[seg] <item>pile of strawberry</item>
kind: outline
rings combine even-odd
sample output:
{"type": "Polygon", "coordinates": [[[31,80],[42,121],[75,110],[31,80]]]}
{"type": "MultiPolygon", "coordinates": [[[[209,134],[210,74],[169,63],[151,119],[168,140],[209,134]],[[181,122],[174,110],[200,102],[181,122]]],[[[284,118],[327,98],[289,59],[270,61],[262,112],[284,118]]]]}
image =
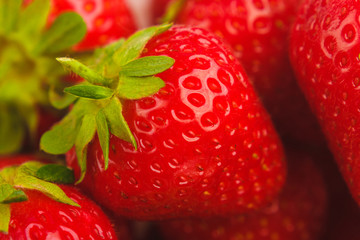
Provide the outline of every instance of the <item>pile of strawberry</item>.
{"type": "Polygon", "coordinates": [[[112,239],[131,240],[166,239],[275,240],[356,240],[360,231],[360,126],[360,6],[356,0],[149,0],[145,1],[103,0],[0,0],[0,239],[112,239]],[[146,28],[138,29],[143,17],[151,15],[146,28]]]}

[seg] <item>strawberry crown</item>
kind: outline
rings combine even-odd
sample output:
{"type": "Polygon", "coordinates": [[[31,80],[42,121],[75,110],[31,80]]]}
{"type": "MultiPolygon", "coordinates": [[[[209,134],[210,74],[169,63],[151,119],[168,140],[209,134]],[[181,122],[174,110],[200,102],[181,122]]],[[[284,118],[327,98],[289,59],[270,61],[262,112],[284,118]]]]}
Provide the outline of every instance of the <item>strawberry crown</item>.
{"type": "MultiPolygon", "coordinates": [[[[53,56],[61,54],[68,50],[75,44],[82,40],[86,33],[86,25],[81,16],[73,12],[68,12],[60,15],[56,18],[51,26],[47,26],[47,22],[50,9],[50,0],[34,0],[28,6],[24,7],[23,0],[0,0],[0,154],[5,154],[18,151],[21,147],[27,132],[31,137],[35,137],[38,124],[37,106],[50,106],[49,101],[53,100],[58,105],[62,103],[57,101],[57,96],[53,90],[49,100],[47,91],[51,83],[55,86],[59,84],[58,79],[64,75],[63,71],[58,65],[53,56]]],[[[70,97],[66,97],[65,101],[70,97]]]]}
{"type": "Polygon", "coordinates": [[[87,146],[97,133],[104,158],[104,167],[108,169],[110,133],[121,139],[131,143],[137,150],[137,143],[122,113],[122,99],[132,100],[139,99],[156,94],[165,84],[162,79],[153,76],[168,69],[174,64],[175,60],[166,56],[149,56],[139,58],[148,41],[155,36],[169,29],[172,24],[155,26],[139,31],[125,40],[121,40],[96,51],[91,64],[94,68],[89,67],[72,58],[56,58],[64,67],[85,79],[84,83],[67,88],[64,91],[78,98],[68,115],[41,137],[40,148],[46,152],[53,154],[64,154],[74,146],[81,172],[78,182],[83,181],[86,171],[87,146]]]}
{"type": "Polygon", "coordinates": [[[80,207],[78,204],[68,197],[60,187],[55,184],[70,184],[74,182],[74,175],[72,171],[64,166],[55,164],[48,164],[46,165],[42,163],[34,161],[30,161],[17,166],[12,166],[4,168],[0,172],[0,231],[6,233],[8,232],[11,214],[10,204],[12,203],[25,201],[28,199],[24,191],[24,189],[40,191],[56,201],[75,206],[80,207]]]}

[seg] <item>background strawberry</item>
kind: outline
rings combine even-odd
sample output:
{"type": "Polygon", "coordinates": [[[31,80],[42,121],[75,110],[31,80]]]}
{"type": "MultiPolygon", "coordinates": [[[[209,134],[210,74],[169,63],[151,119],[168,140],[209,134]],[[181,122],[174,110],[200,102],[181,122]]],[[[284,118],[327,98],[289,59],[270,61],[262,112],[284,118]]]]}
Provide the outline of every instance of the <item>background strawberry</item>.
{"type": "Polygon", "coordinates": [[[212,239],[242,239],[271,240],[275,239],[280,240],[313,240],[318,239],[323,231],[327,200],[323,178],[313,162],[311,155],[303,152],[292,150],[288,155],[289,165],[288,178],[284,188],[278,199],[259,211],[255,211],[247,214],[225,219],[191,220],[179,220],[159,223],[166,239],[187,239],[191,240],[212,239]]]}
{"type": "Polygon", "coordinates": [[[358,104],[360,100],[359,87],[359,51],[360,45],[358,33],[360,29],[356,17],[360,10],[356,1],[347,0],[345,1],[305,1],[300,11],[291,35],[291,57],[293,65],[297,73],[299,82],[317,117],[327,138],[330,148],[351,191],[354,198],[360,203],[360,169],[357,163],[360,159],[359,150],[360,145],[359,128],[360,114],[358,104]]]}
{"type": "MultiPolygon", "coordinates": [[[[87,238],[96,239],[117,239],[111,223],[102,210],[73,186],[60,184],[56,185],[46,181],[65,182],[71,181],[71,171],[58,165],[44,165],[38,162],[34,162],[34,157],[30,155],[20,155],[22,156],[6,157],[0,158],[1,194],[0,192],[1,210],[1,226],[0,239],[61,239],[72,238],[83,239],[87,238]]],[[[122,232],[118,239],[129,239],[129,232],[122,232]]],[[[117,222],[124,226],[125,222],[117,222]]]]}
{"type": "MultiPolygon", "coordinates": [[[[122,37],[127,37],[137,30],[132,14],[124,0],[103,0],[99,1],[83,0],[51,0],[51,9],[48,21],[49,26],[62,13],[71,11],[77,13],[82,17],[86,24],[87,32],[83,40],[75,45],[72,49],[79,51],[88,50],[92,50],[98,47],[106,45],[122,37]]],[[[27,5],[35,0],[24,0],[24,4],[27,5]]]]}
{"type": "Polygon", "coordinates": [[[321,131],[306,102],[296,82],[288,57],[288,37],[289,29],[294,18],[299,2],[284,0],[265,0],[261,1],[231,0],[214,1],[210,0],[180,0],[176,2],[183,2],[182,7],[175,18],[177,23],[200,27],[213,32],[225,40],[232,48],[236,57],[240,60],[250,79],[279,131],[287,140],[296,141],[303,144],[319,146],[322,141],[321,131]]]}
{"type": "MultiPolygon", "coordinates": [[[[82,181],[79,185],[94,197],[97,201],[118,214],[138,219],[156,219],[181,217],[193,215],[227,215],[251,210],[265,204],[275,197],[283,184],[285,171],[282,147],[269,118],[254,92],[243,70],[235,58],[221,43],[218,38],[199,28],[174,27],[166,31],[168,24],[143,30],[132,36],[111,54],[105,57],[109,64],[99,64],[103,69],[88,69],[82,72],[86,67],[73,59],[63,58],[59,59],[64,65],[93,82],[97,81],[99,85],[75,86],[65,90],[81,97],[68,116],[42,137],[41,148],[50,153],[65,153],[75,144],[76,149],[67,154],[68,165],[75,169],[77,177],[82,181]],[[167,65],[160,71],[151,68],[155,66],[167,65]],[[100,75],[104,70],[114,78],[100,75]],[[155,72],[157,77],[147,77],[150,72],[155,72]],[[95,102],[84,98],[101,99],[95,102]],[[106,131],[107,126],[110,130],[111,134],[106,131]],[[139,53],[132,53],[137,48],[139,53]],[[139,46],[138,40],[144,42],[139,46]],[[153,60],[151,64],[146,63],[153,60]]],[[[104,51],[111,53],[111,48],[104,51]]]]}

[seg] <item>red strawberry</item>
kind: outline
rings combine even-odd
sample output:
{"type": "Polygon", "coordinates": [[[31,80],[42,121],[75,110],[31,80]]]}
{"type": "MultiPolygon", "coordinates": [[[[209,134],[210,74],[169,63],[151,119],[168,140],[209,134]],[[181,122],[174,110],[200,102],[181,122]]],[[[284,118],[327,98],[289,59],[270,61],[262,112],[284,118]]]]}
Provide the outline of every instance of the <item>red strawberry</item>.
{"type": "MultiPolygon", "coordinates": [[[[0,174],[2,182],[2,192],[0,193],[1,203],[1,226],[0,239],[36,239],[40,240],[53,239],[117,239],[110,221],[100,208],[73,186],[60,184],[61,185],[55,185],[40,179],[39,171],[44,170],[44,166],[38,162],[31,162],[33,158],[30,156],[15,156],[13,157],[4,157],[0,158],[1,169],[0,174]],[[10,187],[14,192],[10,195],[6,195],[10,187]],[[6,217],[7,210],[10,216],[6,217]],[[63,196],[64,192],[67,196],[63,196]]],[[[129,239],[129,232],[123,232],[123,235],[119,235],[119,239],[129,239]]],[[[50,173],[59,177],[61,174],[56,170],[56,174],[50,173]]],[[[44,165],[47,166],[55,166],[53,165],[44,165]]]]}
{"type": "Polygon", "coordinates": [[[207,0],[177,0],[184,3],[176,18],[177,23],[201,27],[213,32],[224,39],[233,49],[235,55],[240,61],[249,76],[251,81],[273,119],[281,135],[292,140],[307,144],[319,145],[322,139],[321,131],[304,98],[296,82],[288,57],[288,34],[290,26],[294,18],[298,2],[286,0],[259,0],[255,1],[241,0],[223,0],[219,1],[207,0]]]}
{"type": "Polygon", "coordinates": [[[291,56],[293,65],[296,70],[299,82],[317,117],[327,138],[330,148],[355,199],[360,205],[360,164],[360,145],[359,128],[360,114],[359,108],[360,96],[359,90],[360,86],[359,53],[360,45],[359,34],[360,28],[356,16],[360,13],[360,9],[357,1],[351,0],[338,1],[332,0],[330,1],[306,1],[300,10],[291,35],[291,56]]]}
{"type": "Polygon", "coordinates": [[[224,239],[284,240],[313,240],[318,239],[323,230],[324,221],[326,206],[326,197],[325,186],[320,173],[312,162],[312,158],[308,155],[297,151],[292,151],[288,157],[290,167],[288,179],[283,190],[278,200],[274,201],[268,206],[258,211],[247,214],[225,219],[189,220],[179,220],[164,222],[160,224],[162,230],[167,239],[176,240],[184,240],[182,239],[194,240],[209,239],[207,240],[224,239]]]}
{"type": "Polygon", "coordinates": [[[118,214],[138,219],[157,219],[189,216],[226,215],[248,211],[264,205],[275,197],[283,184],[285,171],[282,147],[268,116],[254,92],[242,68],[227,48],[215,37],[203,29],[177,26],[168,30],[169,24],[143,30],[132,36],[121,46],[106,50],[105,64],[98,59],[98,68],[90,69],[73,59],[65,58],[58,59],[64,65],[98,85],[74,86],[65,91],[83,97],[76,104],[68,116],[51,130],[42,136],[41,148],[50,153],[65,153],[75,144],[76,149],[67,154],[68,165],[74,168],[80,181],[85,176],[80,186],[92,195],[97,201],[118,214]],[[158,71],[155,66],[167,66],[158,71]],[[147,76],[152,72],[159,78],[147,76]],[[84,98],[103,99],[99,100],[88,100],[84,98]],[[107,126],[111,133],[109,138],[107,126]]]}

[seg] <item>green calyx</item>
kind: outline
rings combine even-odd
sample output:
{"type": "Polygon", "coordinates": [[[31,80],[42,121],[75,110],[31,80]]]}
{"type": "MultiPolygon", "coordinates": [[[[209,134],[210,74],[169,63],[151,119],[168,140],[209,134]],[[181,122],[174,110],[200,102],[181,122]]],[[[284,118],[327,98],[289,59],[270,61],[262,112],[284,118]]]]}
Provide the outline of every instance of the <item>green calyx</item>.
{"type": "Polygon", "coordinates": [[[10,212],[10,204],[13,203],[25,201],[28,199],[25,192],[22,190],[33,190],[40,191],[56,201],[74,206],[80,207],[78,204],[68,197],[60,187],[55,184],[70,184],[74,182],[74,177],[73,172],[64,166],[53,164],[48,164],[46,165],[42,163],[34,161],[30,161],[17,166],[13,166],[5,168],[0,171],[0,232],[8,232],[11,213],[10,212]]]}
{"type": "Polygon", "coordinates": [[[58,86],[63,85],[61,79],[64,75],[63,70],[54,59],[55,55],[63,54],[84,37],[86,32],[86,25],[82,19],[78,14],[70,12],[62,14],[55,19],[51,26],[47,26],[48,17],[50,10],[50,0],[33,0],[32,3],[25,7],[22,0],[0,0],[0,122],[0,154],[7,154],[19,151],[27,135],[34,138],[38,124],[38,106],[51,107],[50,100],[55,98],[53,93],[50,99],[48,93],[51,85],[58,86]]]}
{"type": "Polygon", "coordinates": [[[126,40],[120,40],[102,49],[96,51],[91,62],[91,68],[72,58],[57,58],[64,68],[75,73],[85,79],[86,82],[65,89],[65,92],[79,98],[68,115],[63,118],[60,122],[42,136],[40,143],[41,150],[53,154],[64,154],[74,146],[81,171],[79,182],[83,180],[86,170],[86,158],[88,145],[97,133],[103,154],[105,170],[108,168],[109,154],[109,145],[110,133],[132,144],[136,151],[137,143],[122,113],[122,100],[135,100],[150,96],[158,92],[165,84],[162,79],[155,76],[171,67],[176,60],[166,56],[151,56],[139,58],[149,40],[155,36],[169,29],[172,24],[165,24],[148,28],[138,32],[131,36],[126,40]]]}

